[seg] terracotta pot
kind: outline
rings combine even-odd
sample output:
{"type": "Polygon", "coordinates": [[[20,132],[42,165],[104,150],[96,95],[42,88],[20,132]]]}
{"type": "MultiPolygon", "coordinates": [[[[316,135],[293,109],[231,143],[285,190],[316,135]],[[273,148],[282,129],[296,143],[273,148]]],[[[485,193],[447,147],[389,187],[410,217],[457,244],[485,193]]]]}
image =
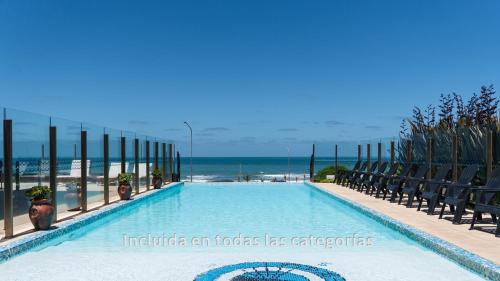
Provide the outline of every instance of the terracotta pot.
{"type": "Polygon", "coordinates": [[[51,203],[48,199],[41,199],[39,200],[32,200],[31,205],[29,209],[29,216],[32,223],[36,231],[37,230],[46,230],[50,229],[53,217],[54,212],[54,208],[51,203]]]}
{"type": "Polygon", "coordinates": [[[163,184],[162,179],[161,177],[153,177],[152,182],[153,187],[154,185],[154,189],[159,189],[161,188],[163,184]]]}
{"type": "Polygon", "coordinates": [[[132,189],[131,185],[127,183],[128,184],[120,183],[119,187],[118,188],[118,193],[121,200],[129,200],[131,197],[132,189]]]}

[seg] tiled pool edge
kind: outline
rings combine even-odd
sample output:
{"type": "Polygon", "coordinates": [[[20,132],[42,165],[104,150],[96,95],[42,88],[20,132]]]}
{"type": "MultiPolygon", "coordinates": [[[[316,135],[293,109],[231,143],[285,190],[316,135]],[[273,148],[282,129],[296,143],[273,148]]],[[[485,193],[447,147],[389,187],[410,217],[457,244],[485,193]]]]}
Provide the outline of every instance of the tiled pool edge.
{"type": "Polygon", "coordinates": [[[374,219],[395,230],[437,253],[453,261],[490,280],[500,280],[500,266],[493,262],[448,242],[435,236],[403,223],[381,213],[339,195],[334,194],[323,188],[312,183],[306,182],[305,184],[316,189],[353,208],[367,216],[374,219]]]}
{"type": "Polygon", "coordinates": [[[102,209],[97,210],[78,216],[73,219],[66,221],[57,224],[57,228],[52,230],[44,231],[39,231],[28,234],[20,239],[6,245],[0,246],[0,264],[12,258],[40,245],[41,244],[83,227],[88,224],[108,216],[117,212],[125,210],[140,203],[145,200],[154,196],[157,196],[163,192],[179,185],[183,185],[182,181],[177,183],[172,183],[160,189],[151,191],[137,195],[131,200],[117,202],[102,209]]]}

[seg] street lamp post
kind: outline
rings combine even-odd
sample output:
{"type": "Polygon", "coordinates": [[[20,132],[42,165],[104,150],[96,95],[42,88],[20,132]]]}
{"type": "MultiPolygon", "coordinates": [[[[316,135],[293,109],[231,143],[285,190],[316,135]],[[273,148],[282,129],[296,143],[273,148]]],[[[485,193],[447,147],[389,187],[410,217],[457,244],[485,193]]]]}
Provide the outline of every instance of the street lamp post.
{"type": "Polygon", "coordinates": [[[288,181],[291,181],[290,176],[291,176],[290,172],[291,174],[290,169],[290,148],[288,145],[287,149],[288,153],[288,181]]]}
{"type": "Polygon", "coordinates": [[[193,181],[192,166],[192,143],[193,145],[192,138],[192,129],[188,122],[185,121],[184,124],[189,128],[190,132],[190,179],[191,183],[193,181]]]}

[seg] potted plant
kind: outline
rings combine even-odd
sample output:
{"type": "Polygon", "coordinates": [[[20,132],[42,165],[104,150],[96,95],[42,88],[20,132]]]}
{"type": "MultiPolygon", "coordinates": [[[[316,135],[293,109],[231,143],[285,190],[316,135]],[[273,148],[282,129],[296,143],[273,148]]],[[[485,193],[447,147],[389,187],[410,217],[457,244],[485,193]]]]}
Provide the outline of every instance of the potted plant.
{"type": "Polygon", "coordinates": [[[160,189],[162,185],[163,184],[161,171],[157,168],[154,168],[153,172],[152,173],[152,185],[153,185],[155,189],[160,189]]]}
{"type": "Polygon", "coordinates": [[[26,191],[26,196],[31,197],[31,204],[29,210],[29,217],[36,231],[37,230],[47,230],[50,228],[52,221],[54,212],[54,208],[50,201],[48,197],[51,191],[48,186],[33,186],[30,190],[26,191]]]}
{"type": "Polygon", "coordinates": [[[119,195],[121,200],[129,200],[131,196],[132,191],[131,182],[133,177],[132,174],[128,173],[120,173],[118,176],[118,180],[119,184],[118,189],[118,193],[119,195]]]}

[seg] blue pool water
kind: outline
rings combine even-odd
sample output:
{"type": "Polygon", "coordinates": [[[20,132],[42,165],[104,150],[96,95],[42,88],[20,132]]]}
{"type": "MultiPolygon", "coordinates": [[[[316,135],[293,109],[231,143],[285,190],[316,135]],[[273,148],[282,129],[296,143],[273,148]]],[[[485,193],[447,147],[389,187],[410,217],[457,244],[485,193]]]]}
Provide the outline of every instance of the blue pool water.
{"type": "Polygon", "coordinates": [[[123,213],[115,214],[43,245],[36,249],[0,265],[0,272],[9,278],[1,280],[29,280],[37,276],[50,276],[50,280],[192,280],[196,276],[216,267],[241,262],[267,261],[280,262],[294,262],[320,267],[338,273],[348,280],[453,280],[482,280],[478,276],[423,247],[399,233],[369,218],[334,198],[312,187],[302,184],[246,184],[207,183],[180,185],[163,191],[123,213]],[[36,266],[38,260],[44,260],[44,267],[36,266]],[[19,268],[26,269],[20,273],[19,268]],[[31,273],[30,268],[37,272],[31,273]]]}

